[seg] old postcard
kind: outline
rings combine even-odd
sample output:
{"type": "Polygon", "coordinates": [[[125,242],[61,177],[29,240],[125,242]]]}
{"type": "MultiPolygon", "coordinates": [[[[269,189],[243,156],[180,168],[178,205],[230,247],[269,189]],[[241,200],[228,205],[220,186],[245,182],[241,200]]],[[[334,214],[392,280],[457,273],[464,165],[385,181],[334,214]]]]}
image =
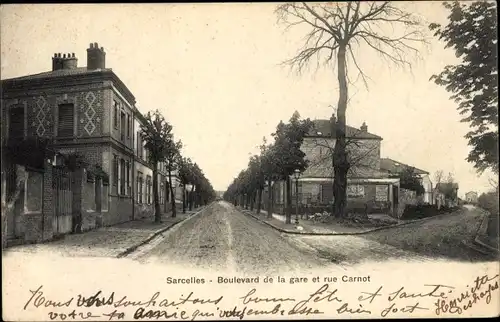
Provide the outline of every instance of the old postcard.
{"type": "Polygon", "coordinates": [[[484,1],[450,2],[347,2],[131,4],[8,4],[0,6],[1,64],[2,318],[7,321],[245,320],[491,317],[499,316],[498,104],[497,3],[484,1]]]}

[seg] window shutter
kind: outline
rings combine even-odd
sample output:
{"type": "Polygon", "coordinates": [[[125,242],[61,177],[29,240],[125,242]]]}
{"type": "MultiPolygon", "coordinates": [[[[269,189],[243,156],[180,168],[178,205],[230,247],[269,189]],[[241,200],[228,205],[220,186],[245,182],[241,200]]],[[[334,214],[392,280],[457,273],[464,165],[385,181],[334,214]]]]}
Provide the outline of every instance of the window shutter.
{"type": "Polygon", "coordinates": [[[14,138],[19,138],[24,137],[24,108],[13,108],[10,112],[10,118],[9,137],[14,138]]]}
{"type": "Polygon", "coordinates": [[[74,130],[73,132],[74,120],[74,109],[73,104],[63,104],[59,106],[58,125],[58,136],[63,137],[69,137],[73,136],[74,130]]]}
{"type": "Polygon", "coordinates": [[[114,170],[114,185],[116,186],[118,183],[118,158],[115,154],[114,156],[113,164],[114,170]]]}
{"type": "Polygon", "coordinates": [[[131,125],[130,119],[131,119],[129,114],[127,114],[127,130],[126,128],[127,134],[127,138],[131,137],[130,136],[131,130],[130,132],[131,128],[130,123],[131,125]]]}
{"type": "Polygon", "coordinates": [[[126,168],[126,193],[127,195],[131,195],[130,176],[130,163],[131,162],[127,161],[126,168]]]}

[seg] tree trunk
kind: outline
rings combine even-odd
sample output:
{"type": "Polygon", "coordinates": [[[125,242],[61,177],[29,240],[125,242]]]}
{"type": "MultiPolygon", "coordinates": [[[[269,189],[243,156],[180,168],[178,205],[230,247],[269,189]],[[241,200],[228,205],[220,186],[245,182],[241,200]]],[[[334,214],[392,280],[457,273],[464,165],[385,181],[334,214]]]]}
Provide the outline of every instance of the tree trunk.
{"type": "Polygon", "coordinates": [[[258,189],[257,200],[257,214],[260,214],[261,209],[262,197],[263,189],[261,188],[258,189]]]}
{"type": "Polygon", "coordinates": [[[168,175],[169,179],[168,181],[171,199],[172,213],[172,217],[176,217],[176,203],[175,196],[172,183],[171,169],[168,170],[168,175]]]}
{"type": "Polygon", "coordinates": [[[255,192],[253,192],[249,195],[251,196],[250,199],[250,211],[253,211],[254,210],[255,202],[255,192]]]}
{"type": "Polygon", "coordinates": [[[333,186],[334,206],[334,215],[338,217],[345,217],[347,198],[347,175],[349,167],[346,152],[346,113],[348,97],[348,90],[346,78],[346,43],[341,43],[339,47],[337,57],[338,67],[339,97],[337,109],[337,123],[335,127],[335,133],[336,141],[333,156],[334,178],[333,186]]]}
{"type": "Polygon", "coordinates": [[[185,184],[183,184],[183,201],[182,199],[183,205],[183,214],[185,214],[186,210],[186,193],[185,184]]]}
{"type": "Polygon", "coordinates": [[[290,178],[288,175],[286,178],[285,184],[286,182],[286,197],[285,206],[286,220],[286,224],[290,224],[291,222],[291,189],[290,178]]]}
{"type": "Polygon", "coordinates": [[[193,202],[194,202],[193,198],[193,194],[195,186],[196,185],[192,185],[191,192],[190,190],[189,197],[189,210],[192,211],[193,207],[193,202]]]}
{"type": "Polygon", "coordinates": [[[268,187],[268,197],[267,214],[267,218],[270,219],[272,218],[273,206],[273,184],[270,183],[268,187]]]}
{"type": "Polygon", "coordinates": [[[154,200],[155,218],[155,222],[160,224],[162,215],[159,201],[158,184],[158,164],[156,161],[153,166],[153,196],[154,200]]]}

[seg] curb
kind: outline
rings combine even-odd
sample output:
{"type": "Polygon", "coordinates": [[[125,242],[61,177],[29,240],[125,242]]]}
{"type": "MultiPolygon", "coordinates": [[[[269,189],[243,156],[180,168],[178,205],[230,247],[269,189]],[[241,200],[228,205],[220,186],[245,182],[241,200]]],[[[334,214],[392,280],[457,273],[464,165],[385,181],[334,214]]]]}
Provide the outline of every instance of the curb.
{"type": "Polygon", "coordinates": [[[487,249],[495,254],[499,254],[499,249],[493,247],[482,242],[479,237],[482,235],[482,232],[486,232],[488,224],[489,219],[489,215],[486,215],[483,219],[476,233],[476,235],[473,240],[473,242],[487,249]]]}
{"type": "Polygon", "coordinates": [[[394,228],[406,225],[413,223],[423,222],[434,218],[438,218],[443,216],[450,215],[450,213],[441,214],[436,216],[419,219],[397,224],[380,227],[374,228],[359,232],[343,233],[330,233],[308,232],[302,232],[289,230],[277,227],[270,223],[259,218],[252,213],[247,210],[238,210],[245,214],[249,215],[258,221],[263,223],[283,233],[298,235],[313,236],[343,236],[358,235],[362,235],[382,230],[394,228]]]}
{"type": "Polygon", "coordinates": [[[140,247],[148,243],[152,240],[159,235],[184,222],[192,218],[200,213],[204,210],[206,206],[204,207],[203,207],[198,211],[190,216],[184,219],[174,223],[171,225],[160,229],[152,233],[145,239],[139,242],[134,245],[129,247],[117,255],[116,258],[121,258],[126,256],[138,249],[140,247]]]}

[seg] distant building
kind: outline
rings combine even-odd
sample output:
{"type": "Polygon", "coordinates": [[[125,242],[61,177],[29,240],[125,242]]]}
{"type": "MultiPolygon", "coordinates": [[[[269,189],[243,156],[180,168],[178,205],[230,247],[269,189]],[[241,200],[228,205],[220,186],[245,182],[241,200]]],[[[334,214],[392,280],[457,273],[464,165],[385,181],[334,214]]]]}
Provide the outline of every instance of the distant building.
{"type": "Polygon", "coordinates": [[[432,183],[430,179],[429,172],[410,166],[398,161],[388,158],[382,158],[380,161],[380,169],[390,174],[399,174],[406,169],[404,168],[410,167],[414,169],[414,173],[420,178],[420,182],[424,189],[423,202],[431,204],[433,203],[432,193],[433,193],[432,183]]]}
{"type": "Polygon", "coordinates": [[[465,202],[474,204],[477,203],[478,199],[478,193],[473,191],[470,191],[465,194],[465,202]]]}
{"type": "MultiPolygon", "coordinates": [[[[369,132],[365,123],[358,129],[351,126],[346,126],[346,138],[349,143],[347,148],[353,161],[348,173],[347,185],[348,208],[362,209],[369,207],[370,211],[395,215],[402,212],[400,200],[399,178],[390,178],[386,172],[380,170],[380,149],[382,138],[369,132]]],[[[299,193],[300,203],[319,209],[328,207],[333,201],[333,184],[334,171],[332,163],[332,151],[336,141],[335,134],[336,120],[334,116],[330,119],[321,119],[313,121],[314,126],[305,137],[301,148],[310,164],[299,179],[299,193]]],[[[273,189],[275,194],[274,199],[278,212],[282,212],[285,198],[285,187],[284,182],[277,182],[273,189]]],[[[294,181],[292,178],[292,195],[295,195],[294,181]]],[[[264,193],[264,198],[267,199],[267,193],[264,193]]]]}

